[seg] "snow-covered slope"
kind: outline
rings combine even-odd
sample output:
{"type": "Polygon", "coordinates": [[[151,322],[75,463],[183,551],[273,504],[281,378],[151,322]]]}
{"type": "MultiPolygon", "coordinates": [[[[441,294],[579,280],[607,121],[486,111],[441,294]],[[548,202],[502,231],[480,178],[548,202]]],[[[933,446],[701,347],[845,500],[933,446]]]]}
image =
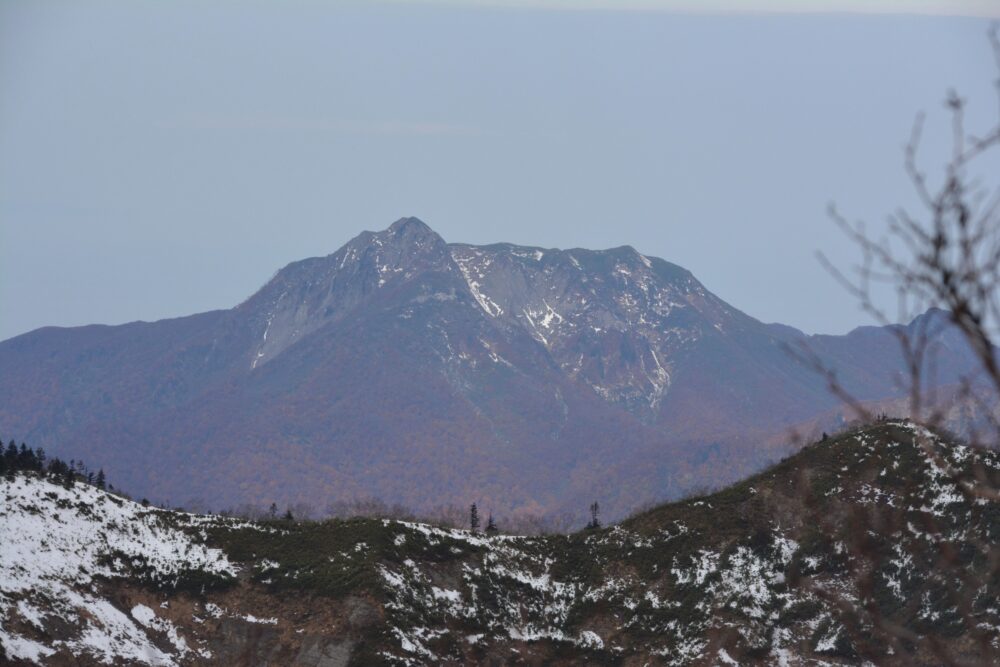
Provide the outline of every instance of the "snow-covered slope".
{"type": "Polygon", "coordinates": [[[220,521],[216,519],[152,509],[83,484],[65,488],[33,475],[22,474],[0,484],[0,638],[9,658],[39,661],[63,649],[75,654],[86,654],[108,663],[117,661],[174,664],[174,658],[151,642],[145,630],[152,626],[172,637],[172,653],[180,658],[195,654],[210,658],[210,652],[188,644],[174,633],[168,621],[155,621],[141,605],[130,611],[117,608],[101,596],[98,582],[141,579],[156,584],[174,586],[193,573],[227,579],[237,575],[237,567],[218,549],[209,548],[188,532],[220,521]],[[27,624],[41,630],[59,624],[61,637],[39,642],[19,634],[17,627],[27,624]]]}
{"type": "Polygon", "coordinates": [[[87,486],[65,489],[30,475],[0,482],[0,642],[8,660],[34,664],[280,664],[285,665],[420,664],[940,664],[944,655],[981,665],[1000,657],[1000,581],[996,567],[1000,537],[1000,513],[995,502],[956,484],[956,475],[994,489],[1000,482],[1000,455],[947,443],[912,423],[884,422],[816,444],[758,476],[714,494],[659,507],[618,525],[569,535],[530,537],[483,534],[386,519],[315,522],[276,521],[257,524],[150,509],[87,486]]]}

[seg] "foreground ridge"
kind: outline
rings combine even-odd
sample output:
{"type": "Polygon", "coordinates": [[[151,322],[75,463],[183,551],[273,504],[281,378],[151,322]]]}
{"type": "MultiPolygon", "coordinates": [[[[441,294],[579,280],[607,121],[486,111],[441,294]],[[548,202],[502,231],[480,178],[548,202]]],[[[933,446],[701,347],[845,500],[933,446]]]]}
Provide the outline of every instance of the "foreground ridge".
{"type": "Polygon", "coordinates": [[[989,555],[1000,539],[1000,516],[993,503],[964,494],[945,470],[973,471],[994,484],[1000,479],[1000,454],[953,444],[906,421],[871,425],[813,445],[769,470],[719,492],[655,508],[606,529],[537,537],[493,536],[390,519],[249,522],[148,508],[82,484],[68,490],[28,473],[0,483],[0,641],[7,660],[22,664],[103,664],[197,665],[262,663],[308,665],[481,663],[646,664],[682,665],[700,663],[782,664],[819,663],[936,664],[930,641],[974,662],[1000,647],[997,578],[988,576],[989,555]],[[890,510],[900,520],[864,543],[875,557],[869,588],[852,575],[859,562],[857,516],[878,509],[890,510]],[[905,643],[872,642],[874,628],[855,629],[843,609],[853,604],[872,609],[913,636],[905,643]],[[938,567],[931,548],[943,539],[962,552],[966,580],[938,567]],[[974,641],[947,593],[970,587],[979,641],[974,641]]]}

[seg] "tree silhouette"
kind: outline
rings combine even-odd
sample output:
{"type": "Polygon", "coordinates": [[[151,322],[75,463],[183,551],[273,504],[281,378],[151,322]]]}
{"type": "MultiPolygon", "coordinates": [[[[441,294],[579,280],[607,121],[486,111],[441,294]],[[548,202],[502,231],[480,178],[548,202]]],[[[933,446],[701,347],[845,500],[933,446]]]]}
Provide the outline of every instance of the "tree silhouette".
{"type": "MultiPolygon", "coordinates": [[[[916,207],[901,208],[890,217],[887,236],[870,237],[863,222],[851,223],[832,205],[829,215],[861,252],[858,264],[842,269],[821,254],[819,259],[863,309],[895,336],[904,366],[903,376],[895,381],[906,391],[906,416],[921,426],[914,440],[930,463],[965,501],[990,507],[991,514],[1000,516],[1000,486],[986,469],[958,470],[943,458],[931,433],[948,433],[951,415],[968,415],[961,438],[973,448],[1000,449],[1000,350],[996,324],[1000,321],[1000,186],[983,160],[995,160],[1000,149],[1000,115],[978,132],[970,134],[965,126],[965,101],[952,90],[944,101],[952,122],[952,151],[940,174],[928,174],[917,159],[925,117],[918,116],[904,154],[904,167],[916,193],[916,207]],[[976,364],[949,387],[935,388],[935,355],[944,332],[958,333],[976,364]],[[889,285],[899,298],[895,310],[884,307],[876,290],[889,285]],[[911,326],[893,326],[898,321],[911,321],[911,326]],[[929,317],[932,308],[943,317],[929,317]]],[[[995,535],[984,535],[982,541],[964,545],[954,540],[948,526],[927,515],[920,531],[935,536],[906,557],[929,564],[950,582],[934,603],[953,614],[951,633],[964,635],[965,645],[960,654],[908,623],[900,623],[897,615],[872,601],[885,555],[872,538],[890,538],[897,526],[911,526],[906,509],[887,503],[871,503],[850,518],[854,539],[847,541],[844,555],[850,564],[851,588],[862,593],[857,599],[842,591],[828,591],[810,584],[810,590],[837,608],[843,639],[853,649],[871,651],[871,656],[858,655],[858,662],[879,663],[884,647],[893,656],[931,655],[935,664],[1000,664],[1000,652],[991,627],[981,622],[982,602],[1000,579],[1000,552],[995,535]],[[969,568],[972,562],[985,564],[985,568],[969,568]]],[[[828,388],[861,423],[888,423],[888,413],[864,402],[839,380],[835,368],[806,344],[788,348],[797,358],[825,378],[828,388]]],[[[810,523],[830,532],[841,516],[830,517],[810,510],[810,523]]],[[[1000,69],[1000,37],[995,26],[989,35],[997,65],[1000,69]]],[[[808,510],[811,502],[807,486],[799,499],[808,510]]],[[[1000,79],[995,80],[996,91],[1000,96],[1000,79]]]]}
{"type": "Polygon", "coordinates": [[[472,532],[477,532],[479,528],[480,523],[479,522],[478,511],[476,503],[472,503],[470,510],[470,528],[472,532]]]}
{"type": "Polygon", "coordinates": [[[14,440],[11,440],[8,445],[4,453],[5,462],[8,468],[13,468],[16,464],[18,453],[14,440]]]}
{"type": "Polygon", "coordinates": [[[596,501],[590,505],[591,521],[585,526],[589,529],[597,529],[600,527],[599,514],[599,505],[597,501],[596,501]]]}
{"type": "Polygon", "coordinates": [[[17,454],[17,467],[22,470],[27,470],[35,468],[35,455],[33,450],[27,448],[26,444],[22,442],[17,454]]]}

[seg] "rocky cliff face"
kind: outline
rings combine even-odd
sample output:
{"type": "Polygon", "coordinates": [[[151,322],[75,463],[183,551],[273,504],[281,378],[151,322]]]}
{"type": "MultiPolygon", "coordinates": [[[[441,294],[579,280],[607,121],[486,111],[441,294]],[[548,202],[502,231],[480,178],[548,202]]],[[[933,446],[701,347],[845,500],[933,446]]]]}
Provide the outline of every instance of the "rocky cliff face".
{"type": "Polygon", "coordinates": [[[0,645],[7,664],[287,665],[556,664],[839,664],[932,665],[946,656],[972,664],[992,664],[1000,651],[1000,615],[995,557],[1000,539],[1000,516],[994,502],[963,492],[953,475],[995,488],[1000,479],[999,455],[954,445],[906,421],[872,425],[810,446],[782,463],[719,493],[659,507],[608,528],[540,537],[489,535],[394,520],[362,519],[316,523],[279,520],[259,523],[151,509],[78,483],[68,490],[28,473],[0,484],[0,645]]]}
{"type": "MultiPolygon", "coordinates": [[[[598,497],[615,517],[640,503],[738,479],[786,452],[761,447],[762,438],[836,407],[822,380],[786,353],[785,345],[807,343],[835,368],[848,388],[864,401],[897,396],[901,359],[890,331],[870,327],[842,337],[808,337],[786,327],[763,324],[723,302],[680,267],[625,247],[602,251],[449,244],[418,219],[407,218],[378,233],[364,232],[332,255],[292,263],[237,308],[173,320],[119,326],[40,330],[0,343],[0,432],[41,445],[66,459],[100,460],[123,488],[160,500],[211,505],[305,501],[321,512],[328,502],[374,496],[425,511],[444,504],[464,505],[475,499],[501,513],[552,513],[584,507],[598,497]]],[[[966,371],[971,362],[960,342],[941,335],[937,382],[947,385],[966,371]]]]}

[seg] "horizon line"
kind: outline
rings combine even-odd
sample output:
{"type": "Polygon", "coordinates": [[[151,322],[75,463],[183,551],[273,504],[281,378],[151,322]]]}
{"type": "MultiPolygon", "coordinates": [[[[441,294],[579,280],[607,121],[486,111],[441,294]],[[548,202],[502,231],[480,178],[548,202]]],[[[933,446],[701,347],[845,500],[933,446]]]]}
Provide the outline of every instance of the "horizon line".
{"type": "Polygon", "coordinates": [[[985,19],[1000,19],[1000,3],[990,0],[972,0],[964,2],[941,0],[803,0],[767,0],[750,3],[737,0],[378,0],[386,4],[415,6],[420,5],[434,5],[465,9],[506,9],[518,11],[599,12],[643,12],[714,16],[734,15],[739,16],[820,16],[824,15],[851,16],[904,16],[985,19]]]}

